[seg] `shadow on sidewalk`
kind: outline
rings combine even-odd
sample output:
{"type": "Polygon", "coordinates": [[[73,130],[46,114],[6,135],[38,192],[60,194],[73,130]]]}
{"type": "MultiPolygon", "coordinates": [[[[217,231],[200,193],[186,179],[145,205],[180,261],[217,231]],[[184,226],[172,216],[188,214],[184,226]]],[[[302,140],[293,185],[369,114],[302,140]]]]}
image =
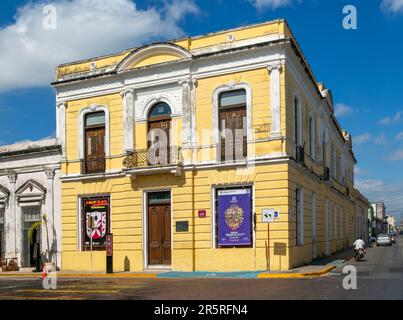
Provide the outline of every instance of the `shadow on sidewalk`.
{"type": "Polygon", "coordinates": [[[320,266],[324,266],[330,264],[338,264],[343,263],[343,262],[352,258],[354,254],[353,253],[353,249],[352,247],[348,249],[344,249],[336,253],[331,256],[317,259],[313,260],[310,264],[311,265],[320,266]]]}

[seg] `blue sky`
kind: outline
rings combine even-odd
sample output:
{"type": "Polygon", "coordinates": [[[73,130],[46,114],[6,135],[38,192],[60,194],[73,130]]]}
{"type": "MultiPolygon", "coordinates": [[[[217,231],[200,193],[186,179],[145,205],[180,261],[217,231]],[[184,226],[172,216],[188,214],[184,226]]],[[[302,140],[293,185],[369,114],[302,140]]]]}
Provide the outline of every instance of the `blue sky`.
{"type": "Polygon", "coordinates": [[[56,64],[73,60],[114,52],[152,41],[176,38],[186,35],[196,35],[279,18],[287,19],[318,81],[323,81],[333,92],[339,123],[353,135],[354,148],[358,161],[356,177],[357,186],[372,200],[385,200],[391,215],[403,211],[403,60],[403,0],[370,0],[366,1],[340,0],[235,0],[228,1],[174,0],[133,1],[129,0],[52,0],[48,1],[2,0],[0,4],[0,145],[26,140],[35,140],[53,136],[55,131],[55,100],[53,90],[49,84],[53,77],[56,64]],[[47,33],[38,30],[38,23],[43,21],[43,8],[45,4],[55,5],[58,10],[58,29],[47,33]],[[345,30],[342,26],[344,15],[342,11],[345,5],[353,5],[357,8],[358,30],[345,30]]]}

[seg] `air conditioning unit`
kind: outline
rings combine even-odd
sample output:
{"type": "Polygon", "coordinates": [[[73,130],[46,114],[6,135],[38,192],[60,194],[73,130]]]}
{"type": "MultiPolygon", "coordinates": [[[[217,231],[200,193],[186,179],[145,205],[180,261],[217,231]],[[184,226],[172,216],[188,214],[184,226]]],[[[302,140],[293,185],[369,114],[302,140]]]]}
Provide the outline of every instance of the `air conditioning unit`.
{"type": "Polygon", "coordinates": [[[328,167],[324,167],[324,175],[323,173],[324,177],[324,180],[328,181],[329,179],[330,181],[330,168],[328,167]]]}
{"type": "Polygon", "coordinates": [[[304,163],[305,157],[305,151],[303,146],[297,146],[296,149],[296,161],[299,163],[304,163]]]}

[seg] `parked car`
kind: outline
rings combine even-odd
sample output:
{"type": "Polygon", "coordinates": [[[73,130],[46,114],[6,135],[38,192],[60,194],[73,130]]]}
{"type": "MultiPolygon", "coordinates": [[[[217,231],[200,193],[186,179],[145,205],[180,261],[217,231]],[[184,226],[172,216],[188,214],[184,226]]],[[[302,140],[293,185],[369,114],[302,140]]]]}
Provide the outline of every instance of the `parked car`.
{"type": "Polygon", "coordinates": [[[392,246],[392,242],[391,238],[389,234],[379,234],[377,237],[377,243],[376,241],[377,246],[392,246]]]}
{"type": "Polygon", "coordinates": [[[390,234],[391,241],[392,243],[396,243],[396,235],[393,233],[390,234]]]}

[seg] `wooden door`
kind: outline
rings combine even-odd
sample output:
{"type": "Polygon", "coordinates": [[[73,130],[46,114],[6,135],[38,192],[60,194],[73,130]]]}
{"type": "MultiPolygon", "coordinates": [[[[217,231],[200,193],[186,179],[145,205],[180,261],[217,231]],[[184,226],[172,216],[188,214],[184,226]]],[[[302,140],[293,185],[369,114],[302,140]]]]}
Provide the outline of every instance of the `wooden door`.
{"type": "Polygon", "coordinates": [[[150,158],[149,161],[152,164],[161,164],[165,165],[170,163],[170,139],[171,119],[165,119],[167,118],[155,121],[149,121],[149,132],[151,132],[151,141],[148,142],[148,148],[150,148],[152,144],[156,144],[162,138],[158,136],[162,134],[160,132],[156,132],[153,130],[161,130],[165,135],[164,140],[165,138],[166,143],[162,143],[159,148],[154,155],[160,159],[160,163],[153,163],[150,158]]]}
{"type": "Polygon", "coordinates": [[[103,127],[101,128],[96,128],[86,129],[86,173],[97,173],[105,171],[105,128],[103,127]]]}
{"type": "Polygon", "coordinates": [[[171,209],[170,205],[149,205],[148,212],[148,261],[149,265],[171,265],[171,209]]]}
{"type": "Polygon", "coordinates": [[[244,120],[246,117],[246,107],[235,107],[233,108],[227,108],[220,110],[219,119],[219,127],[221,134],[221,160],[223,161],[242,160],[235,156],[241,157],[239,156],[247,157],[247,138],[245,133],[243,136],[242,141],[237,141],[236,136],[236,130],[241,130],[245,129],[244,126],[244,120]],[[232,154],[226,155],[226,146],[228,143],[232,145],[232,154]]]}

